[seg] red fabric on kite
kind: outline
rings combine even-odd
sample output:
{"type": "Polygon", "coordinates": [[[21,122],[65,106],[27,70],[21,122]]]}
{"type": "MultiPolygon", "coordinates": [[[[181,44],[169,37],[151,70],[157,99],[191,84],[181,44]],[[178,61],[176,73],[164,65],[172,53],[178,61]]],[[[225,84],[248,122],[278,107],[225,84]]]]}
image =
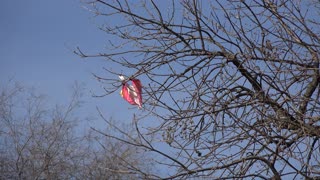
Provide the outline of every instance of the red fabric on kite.
{"type": "Polygon", "coordinates": [[[132,85],[129,85],[126,83],[123,84],[122,89],[120,93],[123,98],[129,103],[132,105],[138,105],[140,109],[141,107],[142,109],[142,94],[141,96],[142,90],[142,86],[140,80],[136,79],[134,79],[130,81],[132,81],[132,85]]]}

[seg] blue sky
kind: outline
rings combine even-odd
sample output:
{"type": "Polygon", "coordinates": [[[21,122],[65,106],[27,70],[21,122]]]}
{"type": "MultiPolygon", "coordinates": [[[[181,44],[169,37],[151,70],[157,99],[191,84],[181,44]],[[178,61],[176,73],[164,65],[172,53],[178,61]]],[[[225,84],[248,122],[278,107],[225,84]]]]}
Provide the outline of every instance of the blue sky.
{"type": "Polygon", "coordinates": [[[90,73],[104,73],[102,67],[109,65],[101,59],[83,59],[79,57],[72,52],[78,46],[89,52],[103,52],[107,39],[107,35],[98,29],[98,24],[92,14],[85,9],[79,0],[29,0],[25,1],[11,0],[2,0],[0,8],[0,84],[5,84],[8,80],[12,78],[26,86],[33,87],[39,92],[48,95],[49,103],[56,103],[63,104],[70,97],[71,91],[71,87],[75,81],[86,84],[85,99],[87,102],[85,109],[88,114],[96,114],[95,107],[96,105],[100,106],[107,117],[111,116],[118,119],[124,119],[129,118],[118,112],[126,110],[130,107],[117,93],[103,98],[91,98],[92,92],[98,93],[102,92],[101,86],[93,77],[90,73]]]}
{"type": "MultiPolygon", "coordinates": [[[[102,59],[82,59],[72,52],[78,45],[82,49],[88,52],[103,52],[108,39],[107,35],[98,29],[99,24],[91,13],[86,10],[79,0],[2,0],[0,7],[0,85],[5,84],[9,79],[13,79],[28,87],[33,86],[39,92],[48,95],[49,103],[65,104],[71,93],[71,87],[75,81],[86,84],[85,97],[86,103],[82,109],[81,115],[90,116],[97,116],[96,106],[98,106],[107,118],[112,116],[114,120],[130,122],[134,113],[139,111],[136,107],[132,107],[122,99],[118,92],[102,98],[91,98],[92,92],[97,93],[102,91],[101,85],[93,77],[90,73],[97,73],[103,76],[104,72],[102,68],[108,66],[108,63],[102,59]]],[[[117,23],[118,19],[114,19],[114,22],[108,23],[117,23]]],[[[99,120],[103,125],[103,120],[99,120]]],[[[121,68],[118,72],[122,72],[121,68]]]]}
{"type": "MultiPolygon", "coordinates": [[[[138,108],[129,104],[121,98],[118,92],[112,94],[101,98],[93,98],[92,93],[99,94],[103,92],[102,84],[98,83],[91,73],[96,73],[106,78],[119,78],[117,77],[108,77],[103,68],[111,66],[107,62],[100,58],[88,59],[81,58],[73,53],[77,46],[86,52],[95,53],[104,52],[109,38],[105,33],[98,29],[99,24],[93,14],[83,7],[79,0],[2,0],[0,7],[0,89],[11,79],[22,84],[26,87],[33,87],[37,92],[47,95],[48,103],[51,106],[57,104],[67,105],[68,101],[71,97],[72,90],[72,86],[76,81],[80,84],[85,84],[84,99],[86,103],[83,106],[75,115],[85,120],[84,128],[91,126],[104,130],[107,125],[98,115],[96,108],[97,105],[105,117],[126,123],[131,123],[134,113],[139,113],[138,108]],[[94,121],[86,121],[87,117],[96,119],[94,121]]],[[[122,68],[114,67],[115,71],[123,72],[122,68]]],[[[114,18],[114,22],[107,22],[110,23],[122,22],[114,18]]]]}

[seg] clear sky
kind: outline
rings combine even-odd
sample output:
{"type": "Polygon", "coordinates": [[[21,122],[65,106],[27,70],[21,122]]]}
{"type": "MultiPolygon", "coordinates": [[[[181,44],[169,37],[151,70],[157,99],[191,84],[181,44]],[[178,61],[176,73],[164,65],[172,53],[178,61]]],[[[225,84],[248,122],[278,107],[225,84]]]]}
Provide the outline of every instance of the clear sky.
{"type": "Polygon", "coordinates": [[[29,87],[34,87],[37,91],[48,95],[50,103],[68,103],[64,100],[69,99],[71,92],[70,88],[75,81],[86,84],[86,99],[88,103],[86,109],[86,113],[95,114],[95,105],[100,106],[107,117],[112,116],[118,119],[126,119],[132,117],[133,113],[136,109],[130,109],[131,113],[123,116],[123,110],[127,110],[130,106],[120,97],[118,93],[102,98],[90,98],[92,92],[98,93],[102,91],[101,85],[93,77],[90,73],[99,73],[103,75],[103,66],[109,66],[106,62],[101,59],[82,59],[72,52],[78,46],[90,52],[103,52],[107,38],[105,34],[97,28],[97,24],[93,15],[85,9],[79,0],[2,0],[0,7],[0,84],[2,85],[11,78],[29,87]]]}

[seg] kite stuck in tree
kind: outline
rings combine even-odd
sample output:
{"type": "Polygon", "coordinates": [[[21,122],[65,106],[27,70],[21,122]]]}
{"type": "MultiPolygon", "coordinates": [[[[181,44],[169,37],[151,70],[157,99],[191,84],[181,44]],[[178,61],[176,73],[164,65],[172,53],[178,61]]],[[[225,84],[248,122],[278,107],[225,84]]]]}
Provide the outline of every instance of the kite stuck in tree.
{"type": "Polygon", "coordinates": [[[139,79],[131,79],[132,85],[130,85],[125,81],[125,77],[123,76],[119,76],[123,83],[122,90],[120,91],[120,95],[129,103],[132,105],[138,105],[138,106],[141,110],[142,106],[142,94],[141,96],[142,91],[142,87],[141,83],[139,79]]]}

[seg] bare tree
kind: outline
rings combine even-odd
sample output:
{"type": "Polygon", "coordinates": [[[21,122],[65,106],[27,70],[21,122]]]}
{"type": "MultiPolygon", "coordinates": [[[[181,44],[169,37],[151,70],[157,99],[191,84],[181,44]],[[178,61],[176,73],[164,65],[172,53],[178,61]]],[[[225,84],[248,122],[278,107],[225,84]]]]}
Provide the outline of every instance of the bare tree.
{"type": "MultiPolygon", "coordinates": [[[[3,87],[0,91],[0,179],[130,179],[138,177],[136,174],[123,172],[120,168],[123,163],[129,161],[139,165],[147,158],[139,156],[135,153],[136,149],[121,143],[112,141],[98,136],[92,131],[83,127],[83,119],[79,119],[77,115],[81,104],[81,97],[82,95],[81,86],[74,86],[74,90],[69,103],[67,106],[58,106],[53,107],[46,103],[46,97],[17,84],[8,83],[7,87],[3,87]]],[[[143,169],[147,169],[147,167],[139,166],[143,169]]]]}
{"type": "Polygon", "coordinates": [[[76,125],[80,122],[74,116],[75,110],[79,108],[80,99],[80,91],[74,91],[69,105],[65,107],[61,106],[51,107],[46,103],[44,95],[38,95],[34,90],[30,90],[18,84],[14,85],[10,84],[1,90],[0,106],[1,108],[0,116],[1,115],[0,121],[2,129],[0,137],[1,143],[1,179],[62,179],[76,177],[75,171],[79,171],[78,160],[86,155],[85,147],[82,147],[83,137],[74,133],[76,125]]]}
{"type": "Polygon", "coordinates": [[[144,105],[143,110],[135,120],[140,140],[127,142],[143,149],[149,150],[167,159],[162,164],[170,170],[168,175],[155,175],[149,177],[174,178],[199,177],[203,176],[218,179],[251,178],[271,179],[292,178],[302,178],[309,179],[320,176],[320,145],[319,141],[320,133],[320,78],[319,61],[320,43],[319,18],[320,8],[319,1],[281,0],[244,0],[222,1],[218,0],[206,1],[187,0],[177,1],[119,1],[93,0],[89,2],[92,12],[105,22],[100,28],[109,35],[108,52],[97,54],[84,53],[79,47],[75,53],[83,57],[103,57],[107,63],[107,75],[95,75],[98,80],[109,85],[105,87],[106,95],[117,91],[121,85],[116,76],[124,73],[132,78],[138,78],[142,81],[144,105]],[[156,148],[159,141],[167,143],[167,151],[156,148]],[[145,121],[153,121],[152,125],[146,125],[145,121]],[[148,130],[141,132],[142,126],[148,130]],[[115,70],[120,65],[121,69],[115,70]]]}
{"type": "Polygon", "coordinates": [[[134,131],[134,127],[130,125],[121,123],[112,119],[107,119],[103,116],[101,112],[99,111],[101,119],[102,117],[108,125],[108,129],[92,128],[92,133],[94,142],[99,142],[99,148],[92,153],[91,162],[88,166],[89,167],[90,177],[93,177],[93,179],[104,179],[106,176],[109,179],[147,179],[151,173],[155,170],[154,166],[150,160],[149,154],[145,152],[141,152],[139,148],[129,143],[131,141],[135,141],[139,140],[134,131]],[[113,126],[113,124],[117,124],[117,126],[113,126]],[[105,134],[109,134],[106,137],[105,134]]]}

